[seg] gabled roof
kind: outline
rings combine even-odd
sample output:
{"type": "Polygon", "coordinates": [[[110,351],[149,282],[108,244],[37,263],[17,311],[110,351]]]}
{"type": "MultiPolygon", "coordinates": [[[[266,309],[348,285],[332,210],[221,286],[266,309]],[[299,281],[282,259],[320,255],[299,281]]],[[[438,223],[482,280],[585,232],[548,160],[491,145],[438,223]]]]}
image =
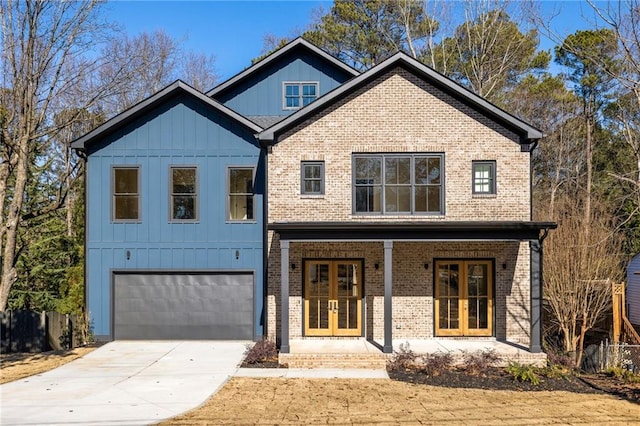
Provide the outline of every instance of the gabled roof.
{"type": "Polygon", "coordinates": [[[360,75],[360,72],[339,60],[313,44],[305,40],[300,36],[283,47],[276,51],[239,73],[207,92],[206,95],[212,97],[252,75],[270,64],[275,62],[289,52],[300,47],[304,48],[316,55],[331,63],[335,66],[354,76],[360,75]]]}
{"type": "Polygon", "coordinates": [[[213,108],[254,132],[258,132],[263,129],[256,124],[180,80],[178,80],[144,100],[122,112],[83,136],[72,142],[71,147],[82,150],[94,142],[130,123],[137,118],[163,103],[163,102],[180,94],[185,94],[193,97],[213,108]]]}
{"type": "Polygon", "coordinates": [[[267,143],[275,143],[278,135],[298,124],[314,114],[342,99],[349,94],[391,69],[399,66],[403,67],[466,104],[513,130],[520,135],[521,143],[527,143],[542,137],[543,133],[538,129],[501,109],[490,102],[436,71],[404,53],[399,52],[365,72],[350,80],[303,108],[297,111],[281,121],[259,133],[258,139],[267,143]]]}

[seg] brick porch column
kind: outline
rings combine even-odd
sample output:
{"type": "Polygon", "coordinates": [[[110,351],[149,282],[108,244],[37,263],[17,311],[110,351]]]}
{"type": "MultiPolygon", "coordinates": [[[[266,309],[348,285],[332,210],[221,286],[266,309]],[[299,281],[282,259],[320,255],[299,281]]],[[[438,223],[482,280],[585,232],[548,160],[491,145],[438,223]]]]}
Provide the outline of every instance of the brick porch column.
{"type": "Polygon", "coordinates": [[[392,258],[393,240],[383,240],[384,248],[384,340],[383,353],[393,353],[392,338],[392,274],[393,260],[392,258]]]}
{"type": "Polygon", "coordinates": [[[290,242],[287,240],[280,240],[281,256],[281,326],[280,353],[290,353],[289,336],[289,246],[290,242]]]}

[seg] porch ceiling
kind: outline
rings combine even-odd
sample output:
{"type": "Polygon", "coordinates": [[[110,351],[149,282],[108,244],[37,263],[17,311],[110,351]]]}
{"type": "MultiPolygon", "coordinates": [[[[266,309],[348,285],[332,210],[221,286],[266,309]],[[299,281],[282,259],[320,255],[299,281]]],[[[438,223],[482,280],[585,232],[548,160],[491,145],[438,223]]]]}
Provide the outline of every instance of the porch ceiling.
{"type": "Polygon", "coordinates": [[[278,232],[281,240],[405,240],[430,241],[455,240],[459,241],[480,240],[539,240],[541,230],[555,229],[558,225],[553,222],[501,221],[445,221],[413,222],[360,222],[278,222],[268,224],[268,229],[278,232]]]}

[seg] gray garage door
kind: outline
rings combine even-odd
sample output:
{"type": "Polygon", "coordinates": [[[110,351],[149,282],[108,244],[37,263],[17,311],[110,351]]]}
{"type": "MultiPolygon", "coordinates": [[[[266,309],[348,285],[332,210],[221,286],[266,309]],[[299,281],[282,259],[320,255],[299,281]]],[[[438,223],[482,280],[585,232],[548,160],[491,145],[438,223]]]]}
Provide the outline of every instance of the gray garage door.
{"type": "Polygon", "coordinates": [[[150,274],[114,274],[114,339],[232,339],[251,340],[253,336],[253,274],[150,274]]]}

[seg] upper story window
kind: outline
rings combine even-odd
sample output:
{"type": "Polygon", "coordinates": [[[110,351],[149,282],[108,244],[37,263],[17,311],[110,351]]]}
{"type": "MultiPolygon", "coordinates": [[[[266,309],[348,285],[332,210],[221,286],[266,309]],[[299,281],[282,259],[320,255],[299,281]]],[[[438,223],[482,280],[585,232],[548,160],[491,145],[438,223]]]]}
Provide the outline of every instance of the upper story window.
{"type": "Polygon", "coordinates": [[[138,166],[114,166],[112,169],[112,219],[117,222],[140,221],[140,179],[138,166]]]}
{"type": "Polygon", "coordinates": [[[442,214],[444,210],[444,154],[380,154],[370,155],[354,155],[353,189],[354,213],[360,214],[442,214]]]}
{"type": "Polygon", "coordinates": [[[283,90],[284,99],[283,100],[283,109],[298,109],[307,105],[314,101],[318,96],[318,82],[285,82],[283,90]]]}
{"type": "Polygon", "coordinates": [[[324,194],[324,162],[320,161],[304,161],[301,165],[301,194],[308,195],[320,195],[324,194]]]}
{"type": "Polygon", "coordinates": [[[198,206],[197,197],[197,171],[196,167],[179,167],[175,166],[170,168],[170,197],[171,221],[177,222],[184,221],[195,221],[198,217],[197,210],[198,206]]]}
{"type": "Polygon", "coordinates": [[[473,194],[496,194],[496,161],[472,161],[472,171],[473,175],[472,190],[473,194]]]}
{"type": "Polygon", "coordinates": [[[254,200],[254,167],[230,167],[228,170],[228,211],[227,219],[231,221],[255,221],[254,200]]]}

